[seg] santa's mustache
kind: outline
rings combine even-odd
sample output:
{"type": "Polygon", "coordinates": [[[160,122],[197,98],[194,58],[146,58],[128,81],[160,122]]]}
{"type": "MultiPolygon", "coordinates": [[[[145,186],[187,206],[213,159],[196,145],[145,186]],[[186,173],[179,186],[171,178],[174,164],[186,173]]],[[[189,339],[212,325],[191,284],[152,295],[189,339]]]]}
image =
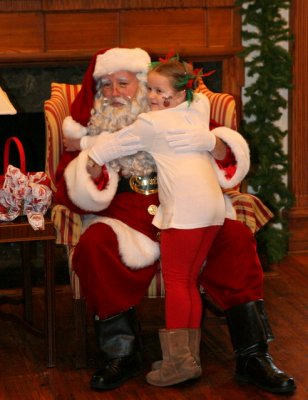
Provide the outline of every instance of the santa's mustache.
{"type": "Polygon", "coordinates": [[[131,101],[131,97],[127,96],[127,97],[114,96],[116,97],[108,98],[104,98],[104,104],[105,106],[110,105],[114,103],[118,103],[124,105],[126,105],[130,103],[131,101]]]}

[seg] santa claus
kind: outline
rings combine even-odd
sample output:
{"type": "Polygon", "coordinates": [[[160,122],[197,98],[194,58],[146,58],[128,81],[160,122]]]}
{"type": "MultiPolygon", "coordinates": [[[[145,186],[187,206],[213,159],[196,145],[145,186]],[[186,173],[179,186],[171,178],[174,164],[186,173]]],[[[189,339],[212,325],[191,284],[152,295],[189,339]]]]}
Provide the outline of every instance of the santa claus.
{"type": "MultiPolygon", "coordinates": [[[[93,136],[118,130],[134,121],[139,114],[148,110],[146,99],[146,77],[151,57],[143,50],[115,48],[97,53],[93,58],[83,80],[82,88],[72,106],[71,115],[64,122],[63,127],[68,150],[82,150],[64,153],[57,172],[58,188],[55,197],[56,201],[83,215],[84,229],[73,255],[73,267],[77,274],[89,308],[93,312],[98,344],[102,360],[101,368],[91,378],[91,388],[98,390],[108,390],[119,386],[127,379],[141,372],[141,349],[134,306],[140,302],[158,268],[159,250],[158,231],[152,224],[153,215],[158,204],[155,162],[147,153],[140,152],[135,155],[119,158],[99,168],[95,179],[87,172],[88,162],[88,150],[93,136]]],[[[294,381],[276,367],[268,353],[267,342],[273,338],[265,312],[262,297],[263,275],[252,234],[241,222],[227,218],[210,251],[200,281],[206,291],[225,312],[236,356],[236,374],[238,379],[253,383],[267,390],[280,393],[293,391],[295,387],[294,381]]],[[[249,168],[249,152],[246,142],[238,133],[219,126],[213,131],[216,137],[216,146],[212,153],[218,179],[223,187],[233,187],[242,180],[249,168]]],[[[114,151],[115,156],[121,155],[121,146],[134,146],[133,142],[118,143],[114,151]]],[[[189,137],[186,143],[188,147],[198,147],[200,138],[189,137]]]]}

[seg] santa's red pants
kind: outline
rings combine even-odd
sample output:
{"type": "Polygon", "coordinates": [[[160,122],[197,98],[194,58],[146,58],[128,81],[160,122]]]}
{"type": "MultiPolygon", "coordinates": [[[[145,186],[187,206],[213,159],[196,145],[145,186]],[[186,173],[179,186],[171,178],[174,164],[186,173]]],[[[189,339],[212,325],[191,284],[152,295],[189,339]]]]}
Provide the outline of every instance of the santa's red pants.
{"type": "MultiPolygon", "coordinates": [[[[109,225],[98,223],[89,227],[81,237],[76,247],[73,258],[73,267],[79,277],[83,292],[90,310],[102,319],[126,310],[139,303],[146,294],[149,285],[159,266],[158,262],[151,266],[135,270],[131,269],[124,265],[119,255],[117,237],[109,225]]],[[[262,298],[263,272],[256,251],[256,245],[254,237],[248,228],[240,222],[227,219],[216,236],[209,251],[205,267],[200,277],[200,281],[205,290],[217,305],[223,309],[227,309],[233,306],[262,298]]]]}
{"type": "Polygon", "coordinates": [[[167,329],[192,328],[199,328],[201,323],[202,309],[202,304],[198,282],[198,277],[211,245],[221,226],[210,226],[210,227],[186,230],[169,228],[161,231],[161,254],[162,272],[166,291],[165,300],[165,321],[167,329]]]}

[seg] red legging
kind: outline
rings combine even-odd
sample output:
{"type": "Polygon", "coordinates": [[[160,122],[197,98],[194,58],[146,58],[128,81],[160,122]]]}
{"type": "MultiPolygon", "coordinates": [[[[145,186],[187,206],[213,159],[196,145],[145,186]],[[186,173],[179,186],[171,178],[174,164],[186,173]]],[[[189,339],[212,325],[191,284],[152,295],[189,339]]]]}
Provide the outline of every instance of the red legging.
{"type": "Polygon", "coordinates": [[[162,272],[166,290],[165,309],[166,329],[189,328],[200,328],[202,309],[202,304],[198,282],[200,271],[213,241],[221,227],[219,226],[211,226],[209,227],[189,230],[173,229],[173,228],[161,231],[161,250],[162,272]]]}

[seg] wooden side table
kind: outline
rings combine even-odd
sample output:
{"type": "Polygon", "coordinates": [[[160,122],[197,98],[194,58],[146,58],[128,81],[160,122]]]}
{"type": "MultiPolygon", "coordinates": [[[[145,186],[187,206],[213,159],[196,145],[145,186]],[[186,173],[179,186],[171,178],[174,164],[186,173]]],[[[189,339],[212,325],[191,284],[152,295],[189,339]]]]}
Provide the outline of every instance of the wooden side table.
{"type": "Polygon", "coordinates": [[[27,323],[31,325],[33,323],[32,318],[32,295],[31,272],[31,265],[28,261],[30,256],[30,242],[37,241],[43,241],[44,247],[44,286],[45,308],[44,319],[45,339],[47,346],[47,367],[55,367],[56,363],[55,328],[55,277],[54,273],[55,255],[55,242],[56,236],[53,223],[48,215],[45,215],[45,230],[41,230],[35,231],[28,222],[25,216],[19,217],[11,222],[0,222],[0,243],[21,242],[22,246],[21,249],[23,276],[23,290],[24,318],[27,323]]]}

